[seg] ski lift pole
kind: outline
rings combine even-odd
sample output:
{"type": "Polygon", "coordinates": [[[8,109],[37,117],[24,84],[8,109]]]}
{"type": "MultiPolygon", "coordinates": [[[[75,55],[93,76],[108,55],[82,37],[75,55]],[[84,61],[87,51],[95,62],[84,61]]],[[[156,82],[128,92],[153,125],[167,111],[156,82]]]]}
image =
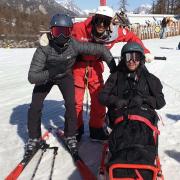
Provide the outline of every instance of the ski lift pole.
{"type": "Polygon", "coordinates": [[[100,0],[100,6],[106,6],[106,0],[100,0]]]}

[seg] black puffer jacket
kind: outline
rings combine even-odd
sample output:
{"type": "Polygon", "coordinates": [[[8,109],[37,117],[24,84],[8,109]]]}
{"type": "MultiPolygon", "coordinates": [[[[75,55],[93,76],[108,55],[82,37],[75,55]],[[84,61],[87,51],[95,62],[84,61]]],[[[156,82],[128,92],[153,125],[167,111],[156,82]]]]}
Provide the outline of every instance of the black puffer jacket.
{"type": "Polygon", "coordinates": [[[62,77],[66,75],[69,71],[71,71],[73,65],[74,65],[77,56],[82,54],[87,55],[95,55],[100,57],[106,62],[109,67],[110,65],[111,67],[113,58],[109,50],[105,47],[101,45],[93,43],[79,42],[71,38],[68,44],[65,48],[61,48],[57,49],[54,45],[52,41],[46,46],[39,46],[34,54],[30,67],[28,75],[28,79],[30,83],[35,84],[41,84],[46,82],[49,81],[49,74],[48,69],[53,65],[59,64],[61,62],[65,67],[66,68],[65,73],[61,74],[59,74],[52,80],[54,81],[58,80],[62,77]]]}
{"type": "MultiPolygon", "coordinates": [[[[143,97],[147,97],[150,96],[155,100],[155,104],[153,103],[154,106],[153,109],[160,109],[165,105],[165,101],[164,96],[162,92],[162,85],[159,79],[155,76],[147,71],[147,69],[142,66],[138,68],[138,75],[139,75],[137,84],[135,87],[131,87],[129,82],[128,73],[122,70],[123,71],[118,71],[110,75],[102,91],[101,91],[99,99],[102,104],[108,107],[113,108],[115,107],[115,102],[119,99],[130,99],[134,97],[135,95],[139,95],[143,97]]],[[[152,108],[151,104],[150,103],[148,104],[144,103],[143,105],[147,108],[152,108]]]]}

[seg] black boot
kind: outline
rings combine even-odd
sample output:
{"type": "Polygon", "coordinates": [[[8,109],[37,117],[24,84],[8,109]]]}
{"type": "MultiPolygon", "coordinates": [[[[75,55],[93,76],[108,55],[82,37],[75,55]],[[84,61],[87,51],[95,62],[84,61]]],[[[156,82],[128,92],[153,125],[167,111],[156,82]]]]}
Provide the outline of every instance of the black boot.
{"type": "Polygon", "coordinates": [[[76,136],[72,136],[68,137],[65,137],[64,139],[67,146],[70,152],[73,156],[76,156],[78,154],[77,143],[76,136]]]}
{"type": "Polygon", "coordinates": [[[78,142],[80,142],[81,138],[84,133],[84,125],[81,126],[81,127],[77,129],[76,138],[78,142]]]}
{"type": "Polygon", "coordinates": [[[109,131],[108,133],[107,129],[103,128],[95,128],[89,127],[90,133],[90,137],[92,141],[98,141],[102,142],[103,141],[108,140],[109,136],[109,131]]]}

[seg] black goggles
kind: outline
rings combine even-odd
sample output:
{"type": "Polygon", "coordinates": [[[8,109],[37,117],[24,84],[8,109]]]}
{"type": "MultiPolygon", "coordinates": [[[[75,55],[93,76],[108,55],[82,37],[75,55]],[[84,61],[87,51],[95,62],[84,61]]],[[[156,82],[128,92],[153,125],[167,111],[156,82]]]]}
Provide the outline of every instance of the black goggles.
{"type": "Polygon", "coordinates": [[[110,17],[99,15],[95,15],[94,20],[95,25],[98,26],[102,25],[103,23],[103,26],[107,28],[108,27],[110,26],[112,18],[110,17]]]}
{"type": "Polygon", "coordinates": [[[142,54],[139,52],[128,52],[124,54],[125,61],[128,63],[131,61],[135,62],[133,63],[138,62],[142,60],[142,54]]]}
{"type": "Polygon", "coordinates": [[[54,37],[58,37],[62,34],[64,37],[68,37],[72,34],[71,33],[72,28],[70,27],[56,26],[55,26],[51,28],[51,32],[54,37]]]}

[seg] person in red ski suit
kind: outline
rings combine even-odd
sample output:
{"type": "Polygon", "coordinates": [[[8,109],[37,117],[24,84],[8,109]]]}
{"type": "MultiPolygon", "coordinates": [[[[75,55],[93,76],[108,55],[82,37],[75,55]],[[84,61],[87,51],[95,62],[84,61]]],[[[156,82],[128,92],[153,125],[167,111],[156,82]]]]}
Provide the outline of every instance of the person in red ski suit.
{"type": "MultiPolygon", "coordinates": [[[[94,56],[77,56],[78,59],[75,64],[73,68],[73,74],[75,86],[75,102],[78,121],[78,140],[80,140],[83,133],[84,133],[83,112],[83,101],[86,88],[88,88],[91,99],[91,105],[89,125],[90,137],[93,140],[105,140],[109,137],[107,131],[104,127],[105,117],[106,111],[105,106],[101,105],[98,100],[98,95],[100,91],[104,85],[103,78],[102,73],[103,75],[104,68],[102,60],[94,56]]],[[[106,6],[100,6],[93,17],[88,17],[85,21],[81,22],[74,23],[72,32],[72,36],[76,39],[80,41],[87,42],[91,42],[103,44],[109,49],[112,48],[115,43],[122,42],[136,42],[142,46],[144,50],[145,54],[150,54],[149,50],[145,48],[142,42],[134,33],[129,31],[128,29],[122,28],[118,26],[113,26],[111,22],[114,15],[113,11],[110,7],[106,6]]],[[[151,57],[150,55],[146,61],[150,61],[151,57]]]]}

